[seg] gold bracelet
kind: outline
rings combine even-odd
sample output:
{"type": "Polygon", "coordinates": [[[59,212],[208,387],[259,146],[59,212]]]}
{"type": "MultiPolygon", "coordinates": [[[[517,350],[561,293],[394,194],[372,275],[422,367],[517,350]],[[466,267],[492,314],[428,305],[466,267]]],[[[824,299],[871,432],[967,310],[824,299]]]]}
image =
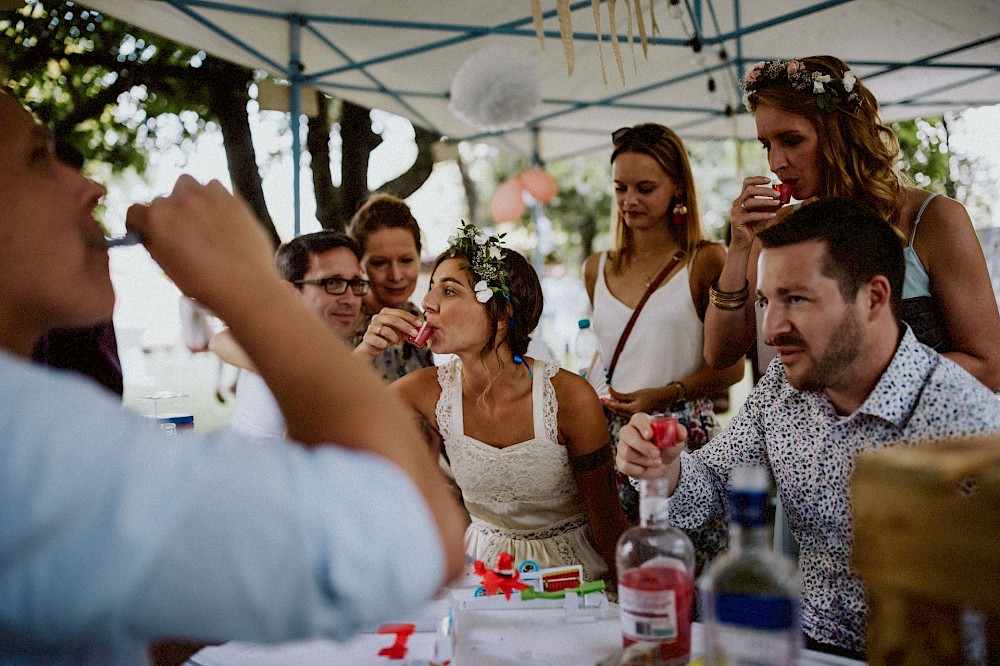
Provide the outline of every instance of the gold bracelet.
{"type": "Polygon", "coordinates": [[[736,310],[741,308],[745,305],[749,298],[749,283],[745,280],[744,286],[741,290],[733,292],[726,292],[718,290],[718,278],[710,284],[709,297],[710,303],[720,309],[725,310],[736,310]]]}
{"type": "Polygon", "coordinates": [[[677,394],[674,400],[673,407],[677,408],[677,406],[687,402],[687,397],[686,388],[681,381],[675,381],[668,384],[668,387],[676,387],[677,394]]]}

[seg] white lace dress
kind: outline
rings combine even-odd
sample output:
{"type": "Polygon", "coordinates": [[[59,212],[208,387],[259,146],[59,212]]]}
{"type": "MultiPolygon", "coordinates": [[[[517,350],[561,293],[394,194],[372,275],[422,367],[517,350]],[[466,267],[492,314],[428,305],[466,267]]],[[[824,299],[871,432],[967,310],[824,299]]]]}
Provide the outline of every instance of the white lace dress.
{"type": "Polygon", "coordinates": [[[608,567],[589,541],[590,528],[569,463],[566,448],[557,442],[557,401],[551,379],[559,369],[556,364],[533,359],[533,438],[501,449],[465,435],[462,404],[461,361],[455,359],[438,369],[438,380],[442,390],[436,408],[436,417],[453,473],[472,521],[465,534],[466,553],[492,567],[498,553],[505,551],[512,553],[516,563],[530,558],[542,568],[575,564],[583,564],[585,580],[597,580],[607,576],[608,567]]]}

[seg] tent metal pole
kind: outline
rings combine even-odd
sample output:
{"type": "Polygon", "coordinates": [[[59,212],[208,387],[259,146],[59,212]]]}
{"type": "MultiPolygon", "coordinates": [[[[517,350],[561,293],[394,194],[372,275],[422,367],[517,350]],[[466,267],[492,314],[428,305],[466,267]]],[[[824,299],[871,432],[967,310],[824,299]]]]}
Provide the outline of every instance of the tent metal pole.
{"type": "Polygon", "coordinates": [[[292,139],[293,196],[294,218],[293,236],[298,236],[301,231],[301,183],[300,166],[301,152],[300,129],[302,77],[301,48],[302,17],[298,15],[292,15],[289,20],[290,124],[292,139]]]}

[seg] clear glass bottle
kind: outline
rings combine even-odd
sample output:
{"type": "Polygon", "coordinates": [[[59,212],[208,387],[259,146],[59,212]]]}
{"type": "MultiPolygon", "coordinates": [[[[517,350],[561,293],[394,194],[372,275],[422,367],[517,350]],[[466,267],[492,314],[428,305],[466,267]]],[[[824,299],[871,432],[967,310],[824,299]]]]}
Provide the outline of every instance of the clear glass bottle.
{"type": "Polygon", "coordinates": [[[699,581],[706,633],[706,664],[720,666],[790,666],[796,662],[801,640],[800,607],[800,583],[794,560],[773,551],[770,512],[769,474],[764,467],[738,467],[731,470],[729,490],[730,528],[730,549],[713,563],[699,581]]]}
{"type": "Polygon", "coordinates": [[[691,646],[691,627],[694,598],[694,548],[688,536],[668,523],[667,479],[651,479],[640,481],[640,525],[629,529],[620,538],[617,547],[618,593],[624,647],[640,641],[659,643],[660,662],[666,666],[683,666],[689,663],[691,646]]]}
{"type": "Polygon", "coordinates": [[[590,365],[599,346],[599,342],[589,319],[580,319],[578,322],[578,330],[574,339],[573,352],[578,370],[577,371],[581,376],[586,377],[590,365]]]}

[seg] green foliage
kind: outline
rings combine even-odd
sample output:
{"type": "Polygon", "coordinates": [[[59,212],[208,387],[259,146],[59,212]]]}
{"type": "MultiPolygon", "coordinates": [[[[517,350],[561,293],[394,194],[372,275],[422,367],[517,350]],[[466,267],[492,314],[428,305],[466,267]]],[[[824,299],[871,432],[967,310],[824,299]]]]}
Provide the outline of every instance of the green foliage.
{"type": "Polygon", "coordinates": [[[928,190],[942,193],[954,197],[954,184],[949,161],[948,133],[942,117],[925,119],[921,118],[911,121],[894,122],[891,126],[899,141],[901,150],[899,164],[901,171],[909,175],[917,186],[928,190]]]}
{"type": "Polygon", "coordinates": [[[900,170],[914,181],[915,185],[929,191],[940,192],[961,202],[971,211],[979,212],[973,216],[974,223],[979,222],[978,226],[987,225],[992,215],[990,201],[996,201],[998,192],[997,183],[989,178],[981,178],[982,174],[989,173],[989,167],[979,159],[972,159],[953,153],[949,145],[949,123],[961,122],[961,114],[951,120],[940,116],[893,123],[892,127],[900,142],[900,170]]]}
{"type": "Polygon", "coordinates": [[[50,3],[37,0],[16,11],[0,13],[0,69],[9,75],[8,88],[31,108],[41,121],[78,146],[87,158],[110,164],[117,172],[131,166],[141,173],[146,163],[145,150],[165,143],[178,144],[202,131],[208,114],[207,101],[210,82],[195,73],[206,61],[206,54],[171,42],[65,0],[50,3]]]}

